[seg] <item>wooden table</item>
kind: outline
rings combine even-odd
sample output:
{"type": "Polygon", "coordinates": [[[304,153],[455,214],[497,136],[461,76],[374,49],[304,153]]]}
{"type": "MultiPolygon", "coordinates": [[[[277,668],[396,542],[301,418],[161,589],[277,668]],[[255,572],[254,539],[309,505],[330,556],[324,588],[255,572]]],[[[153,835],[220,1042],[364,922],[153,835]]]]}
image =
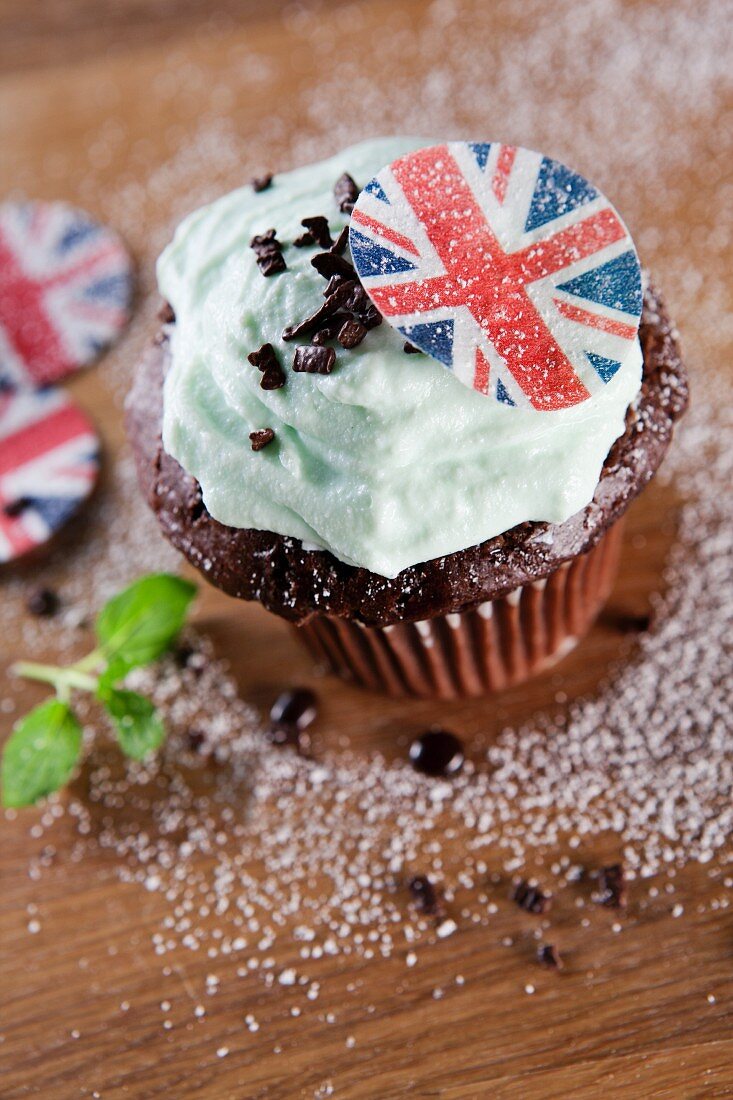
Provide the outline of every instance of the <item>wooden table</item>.
{"type": "MultiPolygon", "coordinates": [[[[618,915],[601,910],[584,929],[570,910],[559,912],[552,925],[568,956],[567,969],[550,979],[532,967],[534,919],[504,903],[490,928],[470,927],[421,949],[421,968],[405,981],[404,959],[369,964],[323,959],[308,966],[344,1012],[330,1025],[316,1009],[298,1021],[289,1016],[287,993],[252,982],[225,984],[201,1026],[186,1016],[165,1031],[159,1002],[174,990],[202,988],[208,960],[188,956],[164,987],[149,942],[166,909],[162,899],[116,879],[103,857],[69,860],[69,832],[59,825],[57,864],[36,884],[28,878],[36,810],[1,822],[0,1094],[5,1098],[137,1097],[276,1098],[334,1096],[374,1100],[402,1096],[551,1098],[560,1096],[689,1097],[733,1094],[733,1043],[730,1034],[732,928],[729,916],[696,910],[716,889],[699,866],[677,875],[675,901],[685,902],[685,917],[672,921],[663,898],[641,910],[633,897],[620,935],[611,930],[618,915]],[[431,992],[446,981],[448,971],[469,978],[440,1001],[431,992]],[[29,935],[29,904],[43,916],[41,932],[29,935]],[[242,1022],[245,1011],[256,1013],[261,1032],[251,1035],[242,1022]],[[346,991],[352,981],[362,982],[358,999],[346,991]],[[511,934],[515,950],[500,944],[511,934]],[[214,1055],[226,1043],[229,1058],[214,1055]]],[[[402,72],[424,78],[432,58],[415,45],[426,8],[416,0],[380,0],[327,8],[324,25],[336,19],[338,33],[314,46],[314,17],[281,5],[219,4],[215,21],[200,2],[147,5],[69,0],[34,8],[18,0],[3,3],[0,93],[0,191],[73,200],[120,226],[139,260],[141,292],[137,319],[119,348],[69,387],[102,428],[108,469],[124,447],[120,406],[130,366],[149,335],[153,312],[152,259],[182,211],[261,170],[305,159],[309,150],[332,149],[331,122],[352,112],[354,136],[399,127],[403,108],[386,97],[384,111],[349,101],[354,78],[387,81],[375,43],[383,33],[402,36],[402,72]],[[200,136],[205,127],[218,136],[207,149],[200,136]],[[330,85],[320,103],[319,79],[330,85]]],[[[256,607],[241,608],[212,590],[204,592],[197,618],[231,660],[244,697],[263,708],[288,682],[312,683],[323,700],[318,729],[320,744],[396,754],[395,729],[414,732],[435,721],[490,741],[502,726],[593,689],[632,642],[618,628],[619,616],[644,614],[659,580],[675,521],[675,494],[657,483],[630,512],[622,571],[608,608],[584,645],[552,672],[491,702],[445,704],[390,702],[317,677],[281,623],[256,607]]],[[[627,157],[616,181],[608,157],[601,182],[615,196],[665,283],[696,365],[704,360],[705,334],[686,295],[677,254],[681,246],[699,260],[719,179],[707,181],[698,160],[713,148],[720,96],[689,105],[695,157],[679,164],[665,201],[637,186],[627,157]]],[[[519,7],[461,3],[429,17],[446,28],[457,67],[477,34],[493,48],[519,49],[519,7]]],[[[588,139],[574,141],[573,126],[550,95],[547,115],[513,116],[511,138],[563,154],[590,173],[588,139]]],[[[473,90],[463,103],[432,91],[427,100],[456,132],[494,133],[504,122],[487,74],[484,100],[473,90]]],[[[1,643],[8,662],[23,649],[20,623],[1,643]]],[[[661,4],[623,7],[628,19],[668,13],[661,4]]],[[[37,699],[34,689],[7,684],[20,708],[37,699]]],[[[33,564],[12,574],[28,585],[47,576],[33,564]]],[[[528,75],[524,94],[536,108],[543,93],[528,75]]],[[[614,111],[625,91],[602,86],[614,111]]],[[[67,566],[55,562],[51,579],[63,586],[67,566]]],[[[594,92],[592,66],[578,86],[594,92]]],[[[663,130],[668,103],[661,97],[657,122],[663,130]]],[[[731,280],[719,293],[730,306],[731,280]]]]}

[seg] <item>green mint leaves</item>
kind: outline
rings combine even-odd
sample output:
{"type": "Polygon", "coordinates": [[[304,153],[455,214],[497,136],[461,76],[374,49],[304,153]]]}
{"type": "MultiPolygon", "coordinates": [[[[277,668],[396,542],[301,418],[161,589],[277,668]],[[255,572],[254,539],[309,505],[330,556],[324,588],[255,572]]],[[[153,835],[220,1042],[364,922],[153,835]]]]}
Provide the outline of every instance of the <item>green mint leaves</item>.
{"type": "Polygon", "coordinates": [[[82,729],[68,705],[58,700],[52,700],[34,709],[17,724],[4,749],[2,763],[3,804],[7,807],[19,807],[27,805],[56,790],[68,781],[76,764],[82,744],[82,729]]]}
{"type": "Polygon", "coordinates": [[[20,661],[15,667],[16,674],[51,684],[58,697],[34,709],[17,723],[3,751],[1,770],[3,803],[7,808],[29,805],[67,783],[81,752],[82,731],[69,703],[72,690],[94,693],[112,720],[121,747],[125,755],[140,760],[163,743],[165,728],[152,703],[141,694],[116,686],[130,670],[155,661],[171,647],[184,623],[196,590],[193,584],[172,575],[162,573],[145,576],[111,599],[100,612],[96,622],[98,647],[72,666],[60,667],[20,661]]]}

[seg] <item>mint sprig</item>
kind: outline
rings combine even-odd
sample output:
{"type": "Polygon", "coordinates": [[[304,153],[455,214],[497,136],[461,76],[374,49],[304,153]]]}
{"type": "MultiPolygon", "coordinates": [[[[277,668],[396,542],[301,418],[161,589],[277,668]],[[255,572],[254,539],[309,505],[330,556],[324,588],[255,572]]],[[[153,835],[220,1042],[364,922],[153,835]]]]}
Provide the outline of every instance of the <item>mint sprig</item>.
{"type": "Polygon", "coordinates": [[[12,670],[19,676],[51,684],[57,697],[37,707],[18,722],[2,753],[2,802],[7,808],[29,805],[65,784],[76,766],[82,746],[82,729],[69,703],[75,690],[94,694],[110,716],[124,755],[140,760],[160,746],[165,736],[165,727],[152,702],[140,694],[117,686],[130,670],[154,662],[171,647],[183,625],[196,589],[193,584],[168,573],[146,575],[110,600],[99,613],[95,626],[98,644],[87,656],[67,667],[19,661],[12,670]]]}

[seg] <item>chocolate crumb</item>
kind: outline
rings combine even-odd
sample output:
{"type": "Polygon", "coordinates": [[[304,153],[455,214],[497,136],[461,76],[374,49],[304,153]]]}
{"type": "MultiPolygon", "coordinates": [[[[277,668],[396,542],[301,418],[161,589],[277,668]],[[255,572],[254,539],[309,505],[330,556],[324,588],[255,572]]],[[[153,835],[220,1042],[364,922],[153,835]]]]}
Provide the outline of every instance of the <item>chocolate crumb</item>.
{"type": "Polygon", "coordinates": [[[276,231],[273,227],[262,234],[254,236],[250,242],[250,246],[256,253],[258,266],[265,277],[285,270],[287,266],[282,253],[282,244],[276,239],[276,231]]]}
{"type": "Polygon", "coordinates": [[[367,333],[367,329],[361,322],[354,320],[346,320],[338,333],[338,341],[344,349],[350,349],[355,347],[362,342],[367,333]]]}
{"type": "Polygon", "coordinates": [[[287,265],[281,252],[274,252],[264,255],[259,255],[256,261],[258,266],[264,277],[266,277],[286,270],[287,265]]]}
{"type": "Polygon", "coordinates": [[[204,735],[200,730],[193,728],[187,732],[187,743],[190,751],[199,752],[204,745],[206,739],[204,735]]]}
{"type": "Polygon", "coordinates": [[[175,313],[169,302],[165,301],[160,307],[157,314],[158,319],[164,324],[175,323],[175,313]]]}
{"type": "Polygon", "coordinates": [[[349,235],[349,227],[345,226],[340,232],[336,240],[330,248],[330,252],[341,255],[345,251],[349,235]]]}
{"type": "Polygon", "coordinates": [[[335,198],[341,212],[350,214],[352,211],[360,192],[360,190],[352,177],[347,173],[343,173],[336,182],[333,189],[335,198]]]}
{"type": "Polygon", "coordinates": [[[408,341],[406,341],[403,346],[404,353],[409,354],[422,354],[421,349],[415,346],[408,341]]]}
{"type": "Polygon", "coordinates": [[[252,431],[249,435],[252,450],[256,452],[260,451],[274,440],[275,436],[273,429],[269,428],[252,431]]]}
{"type": "Polygon", "coordinates": [[[342,281],[320,307],[311,315],[300,322],[287,326],[283,331],[282,336],[283,340],[288,341],[311,333],[327,324],[329,320],[352,296],[356,283],[352,281],[342,281]]]}
{"type": "Polygon", "coordinates": [[[15,518],[23,514],[32,504],[32,499],[26,496],[21,496],[3,506],[3,514],[9,518],[15,518]]]}
{"type": "Polygon", "coordinates": [[[277,358],[275,351],[270,343],[265,343],[256,351],[249,353],[247,357],[249,362],[262,372],[262,377],[260,381],[260,387],[264,390],[273,390],[283,387],[286,383],[286,375],[277,358]]]}
{"type": "Polygon", "coordinates": [[[311,260],[312,265],[324,278],[329,279],[334,275],[338,275],[345,279],[356,280],[356,271],[352,264],[343,257],[330,251],[316,254],[311,260]]]}
{"type": "Polygon", "coordinates": [[[323,215],[303,218],[300,223],[310,234],[319,247],[326,249],[330,249],[334,242],[331,237],[327,219],[323,215]]]}
{"type": "Polygon", "coordinates": [[[329,280],[323,293],[324,298],[329,298],[344,281],[343,277],[339,275],[333,275],[329,280]]]}
{"type": "Polygon", "coordinates": [[[300,373],[309,373],[330,374],[335,366],[336,358],[335,350],[329,347],[309,345],[299,345],[295,350],[293,365],[293,371],[300,373]]]}
{"type": "Polygon", "coordinates": [[[56,592],[46,587],[40,587],[31,593],[25,603],[30,614],[41,617],[51,617],[56,614],[60,607],[60,600],[56,592]]]}
{"type": "Polygon", "coordinates": [[[624,868],[621,862],[601,868],[598,874],[598,890],[593,899],[603,906],[614,908],[625,908],[628,900],[624,868]]]}
{"type": "Polygon", "coordinates": [[[519,880],[514,883],[509,897],[523,910],[535,914],[543,914],[551,908],[553,896],[544,894],[538,887],[530,884],[524,880],[519,880]]]}
{"type": "Polygon", "coordinates": [[[312,339],[312,343],[315,345],[320,346],[324,345],[327,341],[335,338],[339,331],[339,324],[325,326],[313,334],[312,339]]]}
{"type": "Polygon", "coordinates": [[[436,915],[442,910],[435,888],[427,876],[419,875],[409,879],[408,886],[412,899],[419,910],[430,915],[436,915]]]}
{"type": "Polygon", "coordinates": [[[540,964],[552,969],[562,969],[564,965],[563,960],[557,948],[552,944],[542,944],[538,947],[537,954],[537,960],[540,964]]]}
{"type": "Polygon", "coordinates": [[[273,174],[269,173],[259,177],[253,177],[251,181],[251,185],[255,193],[259,193],[270,188],[273,180],[273,174]]]}
{"type": "Polygon", "coordinates": [[[310,232],[306,232],[294,239],[293,243],[295,247],[301,248],[315,245],[315,240],[313,236],[310,232]]]}

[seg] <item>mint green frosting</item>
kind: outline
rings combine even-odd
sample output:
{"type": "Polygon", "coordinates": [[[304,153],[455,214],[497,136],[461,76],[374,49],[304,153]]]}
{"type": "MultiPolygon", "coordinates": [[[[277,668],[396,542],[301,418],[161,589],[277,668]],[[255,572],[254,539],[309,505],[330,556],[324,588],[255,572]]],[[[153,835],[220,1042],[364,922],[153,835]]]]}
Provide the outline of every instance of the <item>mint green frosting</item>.
{"type": "Polygon", "coordinates": [[[164,388],[163,447],[200,482],[207,511],[224,525],[273,531],[302,540],[311,548],[324,548],[343,561],[391,577],[413,564],[464,549],[530,520],[560,523],[591,501],[603,462],[614,440],[623,432],[626,410],[640,388],[642,358],[638,340],[611,382],[592,400],[554,413],[506,407],[466,387],[436,360],[403,352],[404,338],[385,322],[352,351],[337,350],[337,364],[331,376],[292,373],[293,345],[281,342],[282,328],[317,309],[325,284],[309,263],[314,250],[293,248],[302,217],[325,213],[334,233],[347,223],[332,197],[333,182],[346,170],[362,185],[393,159],[426,143],[403,137],[367,141],[317,164],[276,176],[271,188],[256,195],[247,185],[187,217],[158,261],[159,288],[176,313],[171,339],[172,364],[164,388]],[[264,279],[248,241],[273,226],[284,245],[288,271],[264,279]],[[272,342],[287,372],[287,384],[279,390],[262,391],[259,372],[246,361],[248,352],[272,342]],[[248,433],[266,427],[274,428],[276,440],[260,452],[252,452],[248,433]]]}

